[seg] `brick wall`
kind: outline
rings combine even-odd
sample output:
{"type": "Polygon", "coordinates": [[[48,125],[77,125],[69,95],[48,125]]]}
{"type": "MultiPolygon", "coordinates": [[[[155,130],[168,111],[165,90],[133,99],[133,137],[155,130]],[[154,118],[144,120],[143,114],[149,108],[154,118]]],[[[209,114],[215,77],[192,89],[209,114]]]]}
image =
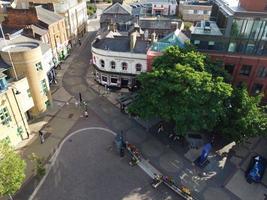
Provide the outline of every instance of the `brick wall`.
{"type": "Polygon", "coordinates": [[[254,0],[256,1],[250,0],[240,0],[240,6],[249,11],[267,11],[267,0],[254,0]]]}
{"type": "Polygon", "coordinates": [[[28,25],[34,24],[38,22],[37,16],[35,8],[25,9],[19,9],[7,8],[7,16],[4,21],[3,24],[4,25],[11,28],[22,28],[28,25]]]}

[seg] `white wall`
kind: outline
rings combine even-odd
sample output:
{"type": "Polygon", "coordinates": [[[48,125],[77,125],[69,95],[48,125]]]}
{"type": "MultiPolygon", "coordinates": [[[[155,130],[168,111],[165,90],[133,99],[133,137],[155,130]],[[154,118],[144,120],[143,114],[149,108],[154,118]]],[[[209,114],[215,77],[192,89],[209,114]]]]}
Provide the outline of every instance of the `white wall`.
{"type": "Polygon", "coordinates": [[[51,69],[53,66],[54,65],[52,60],[53,56],[53,54],[51,48],[49,50],[42,55],[42,61],[43,71],[46,73],[51,70],[51,69]]]}
{"type": "Polygon", "coordinates": [[[34,105],[34,103],[32,97],[29,97],[28,94],[27,89],[28,91],[29,87],[28,83],[27,78],[24,78],[12,83],[12,88],[14,88],[20,93],[16,95],[16,97],[20,106],[20,109],[24,112],[25,112],[31,109],[34,105]]]}
{"type": "Polygon", "coordinates": [[[100,70],[110,72],[125,74],[138,74],[142,72],[146,72],[147,70],[147,58],[146,54],[140,54],[127,52],[114,52],[106,50],[98,49],[92,47],[92,61],[100,70]],[[136,64],[141,64],[142,66],[141,72],[137,72],[136,69],[136,64]],[[125,62],[128,64],[127,70],[122,70],[122,63],[125,62]],[[116,65],[116,68],[114,69],[111,68],[111,61],[115,61],[116,65]],[[102,60],[106,61],[105,62],[105,67],[101,67],[100,61],[102,60]]]}

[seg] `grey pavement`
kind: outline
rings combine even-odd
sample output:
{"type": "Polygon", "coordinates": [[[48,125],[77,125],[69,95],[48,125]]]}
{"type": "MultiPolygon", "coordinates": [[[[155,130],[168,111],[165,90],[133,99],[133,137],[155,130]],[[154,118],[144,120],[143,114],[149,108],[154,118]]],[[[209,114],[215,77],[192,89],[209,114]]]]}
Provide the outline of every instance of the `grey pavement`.
{"type": "MultiPolygon", "coordinates": [[[[44,183],[40,188],[34,199],[39,200],[47,199],[54,200],[77,200],[75,199],[84,200],[90,199],[99,200],[107,199],[114,200],[122,199],[129,200],[144,200],[142,199],[164,200],[179,199],[174,193],[163,185],[156,190],[151,187],[151,183],[152,179],[148,176],[137,166],[132,167],[128,164],[129,157],[120,158],[113,142],[114,136],[107,132],[100,130],[88,130],[77,133],[66,141],[57,159],[44,183]]],[[[91,118],[85,119],[81,118],[71,130],[78,130],[81,128],[97,126],[102,127],[106,126],[91,109],[88,111],[91,118]]]]}

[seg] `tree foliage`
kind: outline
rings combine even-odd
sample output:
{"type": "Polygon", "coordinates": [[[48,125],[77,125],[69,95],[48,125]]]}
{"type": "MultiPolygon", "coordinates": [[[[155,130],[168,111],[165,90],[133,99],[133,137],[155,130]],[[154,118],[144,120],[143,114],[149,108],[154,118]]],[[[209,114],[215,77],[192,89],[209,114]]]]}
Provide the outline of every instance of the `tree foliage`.
{"type": "Polygon", "coordinates": [[[216,62],[212,62],[210,58],[208,56],[197,51],[195,49],[191,44],[187,44],[185,48],[182,49],[176,46],[172,46],[166,49],[166,50],[163,55],[156,58],[153,63],[153,68],[156,69],[166,69],[168,68],[173,69],[177,63],[193,68],[198,71],[205,71],[210,73],[214,78],[219,77],[223,77],[225,82],[230,82],[231,78],[231,77],[223,68],[221,63],[216,62]]]}
{"type": "Polygon", "coordinates": [[[183,49],[176,47],[170,47],[160,56],[153,61],[153,71],[141,74],[137,77],[141,84],[141,88],[138,92],[137,98],[129,108],[129,112],[147,119],[157,117],[169,122],[173,122],[176,126],[177,134],[183,134],[189,131],[214,131],[225,134],[229,138],[239,141],[245,138],[261,134],[267,134],[266,127],[266,115],[263,110],[259,105],[261,96],[251,98],[245,88],[240,89],[234,88],[228,83],[231,79],[230,75],[222,68],[222,64],[212,62],[207,56],[195,50],[192,46],[188,45],[183,49]]]}
{"type": "Polygon", "coordinates": [[[219,131],[229,138],[236,141],[241,141],[254,136],[267,134],[267,116],[264,111],[265,107],[260,106],[261,99],[261,95],[257,96],[249,96],[247,89],[243,86],[242,88],[235,88],[233,94],[229,100],[229,106],[227,107],[227,111],[226,118],[223,119],[221,124],[218,125],[219,131]]]}
{"type": "Polygon", "coordinates": [[[133,113],[137,113],[141,118],[149,118],[155,116],[157,116],[167,121],[174,122],[180,135],[189,130],[212,130],[224,113],[224,109],[223,105],[225,100],[228,99],[232,91],[231,86],[223,81],[222,77],[212,78],[212,75],[204,71],[197,71],[187,65],[177,64],[176,67],[163,69],[163,68],[156,69],[149,73],[144,73],[140,75],[138,79],[140,80],[142,87],[141,91],[140,91],[136,101],[130,106],[129,111],[133,113]]]}
{"type": "Polygon", "coordinates": [[[25,163],[21,158],[13,149],[13,148],[9,146],[6,142],[2,141],[0,141],[0,196],[8,195],[12,195],[13,194],[20,188],[25,177],[25,172],[24,172],[26,164],[25,163]]]}

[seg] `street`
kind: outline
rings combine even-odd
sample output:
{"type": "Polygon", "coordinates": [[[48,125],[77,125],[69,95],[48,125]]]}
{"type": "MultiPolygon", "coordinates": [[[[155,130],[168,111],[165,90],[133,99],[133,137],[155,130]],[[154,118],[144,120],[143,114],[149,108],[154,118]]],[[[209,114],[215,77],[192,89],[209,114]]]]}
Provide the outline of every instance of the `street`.
{"type": "MultiPolygon", "coordinates": [[[[163,185],[156,189],[151,188],[151,183],[152,179],[145,174],[138,166],[132,167],[128,164],[129,158],[120,158],[113,146],[114,135],[104,131],[94,130],[88,130],[77,133],[64,143],[63,147],[51,170],[33,199],[62,199],[66,200],[79,199],[100,199],[138,199],[178,199],[180,198],[169,189],[163,185]]],[[[105,127],[114,131],[118,132],[122,130],[126,131],[131,125],[132,121],[124,117],[123,121],[117,117],[121,114],[118,109],[101,97],[88,87],[86,80],[88,74],[90,75],[92,70],[89,66],[91,42],[95,36],[95,32],[89,32],[87,36],[82,40],[82,44],[77,51],[73,52],[74,56],[74,60],[68,60],[65,62],[69,62],[70,66],[64,75],[62,82],[63,86],[70,94],[78,99],[80,92],[84,101],[88,103],[89,111],[88,109],[89,119],[80,118],[69,133],[85,128],[92,127],[105,127]]],[[[129,139],[133,136],[129,135],[129,139]]]]}
{"type": "MultiPolygon", "coordinates": [[[[112,200],[125,199],[136,199],[134,200],[149,199],[161,200],[168,199],[177,199],[177,195],[163,185],[154,190],[151,186],[152,179],[147,176],[138,166],[133,167],[128,164],[129,157],[120,158],[113,144],[114,136],[105,130],[99,130],[93,129],[80,131],[66,140],[56,160],[43,184],[37,193],[34,199],[39,200],[43,199],[58,200],[72,200],[76,199],[83,200],[90,199],[99,200],[108,199],[112,200]]],[[[90,110],[88,115],[92,116],[87,120],[82,119],[72,128],[75,130],[81,127],[97,125],[105,128],[105,124],[100,123],[94,112],[90,110]]]]}

